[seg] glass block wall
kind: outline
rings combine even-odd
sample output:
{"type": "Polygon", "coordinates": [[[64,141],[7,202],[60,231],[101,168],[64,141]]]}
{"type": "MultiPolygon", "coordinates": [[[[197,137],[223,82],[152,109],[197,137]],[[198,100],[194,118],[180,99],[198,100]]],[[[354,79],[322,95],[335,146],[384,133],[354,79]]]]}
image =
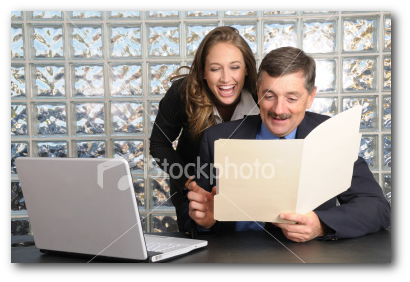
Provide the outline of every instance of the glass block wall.
{"type": "Polygon", "coordinates": [[[284,46],[293,46],[301,48],[313,56],[317,63],[317,80],[318,92],[311,111],[333,116],[357,104],[363,105],[361,126],[362,138],[359,154],[364,157],[390,202],[391,199],[391,12],[294,11],[89,11],[17,11],[11,13],[11,219],[12,235],[30,233],[29,221],[14,162],[16,157],[124,158],[129,162],[134,182],[134,188],[144,225],[144,230],[148,232],[177,231],[175,211],[171,203],[168,176],[160,170],[149,154],[149,137],[158,109],[159,102],[170,86],[170,80],[179,66],[189,65],[200,42],[207,32],[217,26],[230,25],[238,29],[250,46],[259,64],[264,55],[272,49],[284,46]]]}

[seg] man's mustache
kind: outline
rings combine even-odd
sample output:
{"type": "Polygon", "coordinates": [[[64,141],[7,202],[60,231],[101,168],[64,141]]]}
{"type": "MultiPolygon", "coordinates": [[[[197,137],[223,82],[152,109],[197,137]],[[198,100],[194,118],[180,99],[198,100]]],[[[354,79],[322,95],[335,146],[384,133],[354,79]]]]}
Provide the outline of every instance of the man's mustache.
{"type": "Polygon", "coordinates": [[[290,114],[277,114],[273,112],[268,112],[268,116],[272,117],[272,118],[281,120],[288,119],[292,118],[292,115],[290,114]]]}

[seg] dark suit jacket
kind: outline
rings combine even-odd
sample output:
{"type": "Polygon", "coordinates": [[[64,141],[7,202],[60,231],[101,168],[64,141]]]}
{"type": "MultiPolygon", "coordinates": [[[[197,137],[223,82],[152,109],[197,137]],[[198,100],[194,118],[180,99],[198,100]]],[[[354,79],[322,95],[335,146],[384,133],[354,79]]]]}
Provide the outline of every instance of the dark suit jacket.
{"type": "MultiPolygon", "coordinates": [[[[388,228],[390,225],[390,206],[386,200],[379,185],[375,180],[364,159],[359,156],[354,165],[351,187],[346,191],[317,207],[314,211],[322,222],[330,228],[331,232],[322,238],[328,240],[340,238],[349,238],[356,237],[388,228]],[[341,205],[336,205],[338,200],[341,205]]],[[[257,132],[261,125],[261,119],[258,114],[257,116],[249,116],[242,120],[229,122],[216,125],[206,130],[203,135],[200,148],[200,163],[206,175],[210,175],[210,168],[209,164],[214,162],[214,141],[222,138],[239,139],[255,139],[257,132]]],[[[213,235],[219,228],[234,230],[235,223],[231,222],[219,222],[213,227],[212,232],[198,232],[198,228],[195,223],[188,215],[189,207],[189,200],[186,198],[179,216],[183,219],[184,225],[180,226],[194,237],[199,237],[205,234],[213,235]]],[[[297,130],[296,139],[303,139],[317,126],[330,117],[309,112],[306,112],[305,116],[297,130]]],[[[208,191],[211,191],[213,186],[209,178],[198,175],[195,181],[197,181],[198,185],[208,191]]],[[[216,183],[214,179],[212,183],[216,183]]]]}

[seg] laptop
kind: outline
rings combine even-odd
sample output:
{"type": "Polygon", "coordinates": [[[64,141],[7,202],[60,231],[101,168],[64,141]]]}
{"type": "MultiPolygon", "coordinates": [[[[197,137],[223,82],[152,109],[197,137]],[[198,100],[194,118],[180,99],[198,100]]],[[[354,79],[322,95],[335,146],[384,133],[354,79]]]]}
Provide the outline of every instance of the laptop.
{"type": "Polygon", "coordinates": [[[159,262],[183,255],[207,245],[207,241],[187,238],[165,237],[167,236],[144,234],[143,232],[129,167],[127,161],[123,159],[94,158],[37,158],[25,157],[16,159],[16,166],[36,246],[43,252],[54,252],[87,255],[92,259],[100,257],[153,262],[159,262]]]}

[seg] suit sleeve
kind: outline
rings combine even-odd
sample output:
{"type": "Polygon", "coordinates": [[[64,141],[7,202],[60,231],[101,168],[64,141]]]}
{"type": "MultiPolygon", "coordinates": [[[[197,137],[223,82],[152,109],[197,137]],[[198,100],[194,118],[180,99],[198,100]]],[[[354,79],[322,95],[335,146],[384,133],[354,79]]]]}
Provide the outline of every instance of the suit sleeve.
{"type": "Polygon", "coordinates": [[[361,236],[390,227],[390,206],[384,196],[381,188],[374,178],[369,169],[367,164],[363,158],[359,157],[354,166],[352,181],[351,186],[348,190],[342,193],[337,197],[339,201],[340,205],[329,208],[325,210],[314,210],[320,220],[334,231],[325,236],[323,240],[332,240],[344,238],[352,238],[361,236]]]}

